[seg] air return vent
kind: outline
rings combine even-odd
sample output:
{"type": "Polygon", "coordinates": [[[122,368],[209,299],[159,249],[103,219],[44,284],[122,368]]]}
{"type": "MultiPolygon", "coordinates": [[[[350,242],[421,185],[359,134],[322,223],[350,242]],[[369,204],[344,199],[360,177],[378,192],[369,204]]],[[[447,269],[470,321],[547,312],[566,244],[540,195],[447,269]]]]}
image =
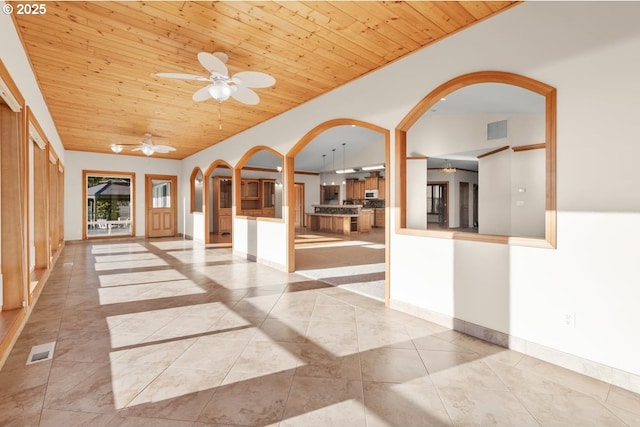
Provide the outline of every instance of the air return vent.
{"type": "Polygon", "coordinates": [[[52,359],[56,342],[52,342],[44,344],[37,345],[32,348],[28,357],[26,365],[27,365],[52,359]]]}
{"type": "Polygon", "coordinates": [[[487,124],[487,140],[492,140],[506,138],[507,136],[507,120],[492,122],[487,124]]]}

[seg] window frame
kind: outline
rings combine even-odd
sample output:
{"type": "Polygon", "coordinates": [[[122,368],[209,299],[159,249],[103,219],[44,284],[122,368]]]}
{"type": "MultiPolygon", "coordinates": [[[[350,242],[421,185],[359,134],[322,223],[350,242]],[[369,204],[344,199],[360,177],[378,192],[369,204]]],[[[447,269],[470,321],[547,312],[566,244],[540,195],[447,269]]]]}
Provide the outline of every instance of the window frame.
{"type": "Polygon", "coordinates": [[[135,183],[135,172],[110,171],[96,170],[83,170],[83,178],[82,182],[83,190],[83,197],[82,201],[83,205],[83,240],[103,239],[129,237],[135,237],[135,232],[136,217],[135,212],[135,194],[136,190],[135,183]],[[130,198],[129,202],[130,206],[129,210],[131,221],[130,233],[125,234],[121,233],[110,235],[88,235],[87,187],[88,179],[89,176],[96,176],[114,178],[121,178],[130,179],[130,198]]]}
{"type": "Polygon", "coordinates": [[[547,248],[557,248],[556,156],[556,133],[557,123],[556,88],[524,76],[512,73],[499,71],[480,71],[459,76],[440,85],[421,100],[404,118],[395,129],[395,152],[397,189],[396,202],[399,214],[396,218],[395,231],[399,234],[459,240],[464,240],[547,248]],[[481,234],[457,231],[439,231],[407,228],[407,133],[416,122],[442,98],[455,91],[464,87],[482,83],[500,83],[514,85],[545,96],[545,139],[544,143],[545,155],[546,200],[545,205],[545,235],[544,239],[481,234]]]}

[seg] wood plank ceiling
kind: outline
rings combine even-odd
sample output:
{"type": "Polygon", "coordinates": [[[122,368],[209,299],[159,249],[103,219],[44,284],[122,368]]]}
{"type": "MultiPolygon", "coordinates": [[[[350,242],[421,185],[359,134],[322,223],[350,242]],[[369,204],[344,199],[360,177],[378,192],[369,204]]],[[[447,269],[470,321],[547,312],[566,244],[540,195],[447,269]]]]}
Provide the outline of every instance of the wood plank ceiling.
{"type": "MultiPolygon", "coordinates": [[[[291,1],[245,2],[241,1],[217,2],[106,2],[46,2],[46,15],[12,15],[65,148],[69,150],[110,153],[111,143],[137,144],[147,131],[154,135],[154,142],[176,146],[176,152],[153,156],[181,159],[256,125],[412,52],[501,11],[516,3],[507,1],[449,2],[356,2],[336,1],[297,2],[291,1]],[[276,77],[276,86],[256,90],[262,100],[257,106],[248,106],[231,99],[221,104],[223,130],[218,129],[218,103],[214,100],[198,103],[191,101],[192,93],[207,83],[165,79],[154,76],[155,72],[179,72],[208,76],[196,59],[199,51],[228,53],[229,74],[245,70],[263,71],[276,77]]],[[[133,154],[128,146],[123,154],[133,154]]]]}

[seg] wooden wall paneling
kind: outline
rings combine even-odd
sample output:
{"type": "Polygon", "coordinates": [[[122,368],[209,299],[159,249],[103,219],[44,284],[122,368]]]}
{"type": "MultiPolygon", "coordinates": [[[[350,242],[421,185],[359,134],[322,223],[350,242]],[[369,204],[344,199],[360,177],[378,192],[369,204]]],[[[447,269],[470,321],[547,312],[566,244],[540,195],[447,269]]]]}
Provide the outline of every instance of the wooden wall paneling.
{"type": "Polygon", "coordinates": [[[0,175],[1,199],[0,203],[1,215],[1,242],[3,285],[3,310],[17,309],[22,308],[28,286],[28,253],[26,187],[26,171],[24,170],[26,146],[24,142],[24,129],[23,114],[13,112],[6,104],[0,104],[0,175]]]}
{"type": "Polygon", "coordinates": [[[182,159],[363,75],[519,2],[252,2],[58,2],[49,4],[46,16],[12,16],[66,149],[110,153],[110,142],[135,143],[141,135],[132,135],[133,124],[149,122],[161,106],[163,120],[153,120],[152,132],[176,144],[177,151],[158,157],[182,159]],[[206,74],[195,57],[199,51],[223,51],[229,53],[229,68],[231,73],[243,70],[265,71],[277,79],[277,86],[259,90],[261,102],[247,110],[247,105],[223,104],[223,131],[212,132],[211,113],[215,114],[215,103],[193,104],[191,96],[199,84],[157,78],[154,73],[167,71],[206,74]],[[92,118],[90,124],[85,119],[89,114],[92,118]]]}

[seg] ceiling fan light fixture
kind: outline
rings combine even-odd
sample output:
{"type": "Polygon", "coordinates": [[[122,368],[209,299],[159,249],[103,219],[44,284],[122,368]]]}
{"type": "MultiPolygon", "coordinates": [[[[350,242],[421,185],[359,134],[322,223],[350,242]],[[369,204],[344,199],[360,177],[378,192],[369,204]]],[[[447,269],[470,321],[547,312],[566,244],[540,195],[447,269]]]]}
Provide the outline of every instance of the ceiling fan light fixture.
{"type": "Polygon", "coordinates": [[[151,156],[155,151],[153,147],[145,144],[144,146],[143,144],[141,151],[147,156],[151,156]]]}
{"type": "Polygon", "coordinates": [[[224,82],[216,82],[208,87],[208,91],[212,98],[220,102],[226,101],[230,97],[232,93],[232,89],[229,85],[224,82]]]}
{"type": "Polygon", "coordinates": [[[123,151],[123,146],[119,144],[111,144],[110,148],[114,153],[118,154],[123,151]]]}

